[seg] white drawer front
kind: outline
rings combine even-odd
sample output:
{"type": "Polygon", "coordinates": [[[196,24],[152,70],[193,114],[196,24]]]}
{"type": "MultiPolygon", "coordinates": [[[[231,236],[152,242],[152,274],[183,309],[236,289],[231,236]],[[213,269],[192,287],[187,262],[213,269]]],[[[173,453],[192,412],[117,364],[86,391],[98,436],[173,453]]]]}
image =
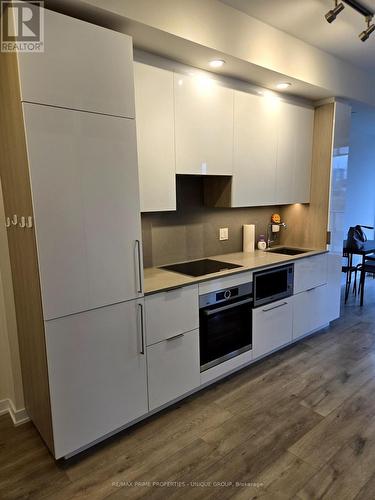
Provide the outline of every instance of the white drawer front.
{"type": "Polygon", "coordinates": [[[253,310],[253,360],[272,351],[292,340],[293,316],[293,297],[272,303],[253,310]]]}
{"type": "Polygon", "coordinates": [[[328,285],[322,285],[294,296],[293,327],[293,339],[296,339],[325,325],[330,321],[329,309],[330,305],[328,294],[328,285]]]}
{"type": "Polygon", "coordinates": [[[316,287],[327,283],[327,254],[322,254],[300,259],[295,262],[294,287],[294,294],[296,294],[316,287]]]}
{"type": "Polygon", "coordinates": [[[179,288],[145,297],[146,338],[147,345],[151,345],[179,334],[199,328],[199,322],[198,285],[179,288]]]}
{"type": "Polygon", "coordinates": [[[248,272],[239,273],[233,275],[211,280],[206,282],[199,283],[199,295],[202,295],[208,293],[235,286],[238,286],[242,284],[247,283],[252,281],[252,272],[248,271],[248,272]]]}
{"type": "Polygon", "coordinates": [[[147,348],[148,372],[149,409],[152,410],[167,403],[192,390],[200,385],[199,341],[199,329],[156,344],[147,348]]]}

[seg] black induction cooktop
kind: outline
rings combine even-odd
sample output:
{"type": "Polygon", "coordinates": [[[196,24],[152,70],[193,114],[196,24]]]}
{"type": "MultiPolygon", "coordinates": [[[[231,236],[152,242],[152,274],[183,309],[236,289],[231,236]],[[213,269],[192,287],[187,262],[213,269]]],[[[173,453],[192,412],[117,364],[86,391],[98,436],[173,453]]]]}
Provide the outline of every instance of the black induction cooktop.
{"type": "Polygon", "coordinates": [[[163,266],[160,268],[167,270],[190,276],[196,277],[208,274],[241,267],[243,267],[239,265],[233,264],[210,259],[204,259],[200,260],[194,261],[171,265],[163,266]]]}

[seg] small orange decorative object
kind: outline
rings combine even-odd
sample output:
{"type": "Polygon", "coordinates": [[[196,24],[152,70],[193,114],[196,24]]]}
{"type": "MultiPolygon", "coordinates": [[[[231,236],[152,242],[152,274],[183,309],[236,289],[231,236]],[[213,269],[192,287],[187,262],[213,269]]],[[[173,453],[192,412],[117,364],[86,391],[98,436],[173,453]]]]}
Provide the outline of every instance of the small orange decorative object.
{"type": "Polygon", "coordinates": [[[276,224],[280,224],[281,222],[281,216],[279,214],[275,213],[273,214],[272,214],[271,218],[271,222],[276,224]]]}

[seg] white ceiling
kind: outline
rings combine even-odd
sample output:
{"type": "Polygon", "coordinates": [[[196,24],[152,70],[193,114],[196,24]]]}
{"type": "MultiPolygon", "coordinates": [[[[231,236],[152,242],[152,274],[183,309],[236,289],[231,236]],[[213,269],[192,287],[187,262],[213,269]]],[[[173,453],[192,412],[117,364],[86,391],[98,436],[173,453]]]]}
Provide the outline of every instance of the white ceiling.
{"type": "MultiPolygon", "coordinates": [[[[334,0],[219,0],[224,3],[294,36],[318,48],[349,62],[358,67],[375,73],[375,32],[365,44],[358,39],[358,34],[364,29],[365,23],[364,18],[351,8],[348,5],[332,24],[327,23],[324,16],[334,5],[334,0]]],[[[375,12],[375,0],[362,0],[362,4],[375,12]]]]}

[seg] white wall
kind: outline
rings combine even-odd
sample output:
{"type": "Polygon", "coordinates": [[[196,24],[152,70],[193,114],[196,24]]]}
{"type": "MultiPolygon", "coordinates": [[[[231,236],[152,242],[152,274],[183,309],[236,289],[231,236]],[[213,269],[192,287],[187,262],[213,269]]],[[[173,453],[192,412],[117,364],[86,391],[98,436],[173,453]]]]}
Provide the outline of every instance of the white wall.
{"type": "MultiPolygon", "coordinates": [[[[350,145],[348,167],[346,206],[344,221],[344,230],[347,231],[349,227],[358,224],[374,226],[375,220],[375,113],[370,111],[363,111],[362,109],[355,112],[352,116],[352,122],[350,136],[350,145]]],[[[367,238],[374,239],[374,231],[366,230],[367,238]]]]}

